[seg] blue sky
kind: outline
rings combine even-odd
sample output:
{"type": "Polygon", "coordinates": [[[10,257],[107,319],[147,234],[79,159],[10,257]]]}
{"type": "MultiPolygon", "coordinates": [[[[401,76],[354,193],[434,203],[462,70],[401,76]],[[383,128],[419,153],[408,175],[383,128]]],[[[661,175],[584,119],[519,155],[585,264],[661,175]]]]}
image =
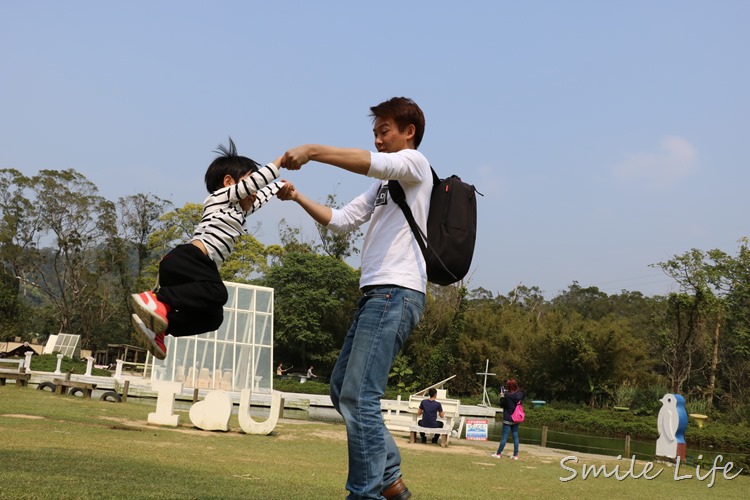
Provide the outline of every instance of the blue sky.
{"type": "MultiPolygon", "coordinates": [[[[624,289],[654,295],[676,290],[673,282],[650,265],[694,248],[719,248],[736,255],[738,238],[749,235],[748,210],[750,111],[750,29],[750,1],[510,1],[477,2],[228,2],[176,1],[92,2],[1,2],[0,13],[0,168],[15,168],[30,176],[42,169],[76,169],[97,185],[102,195],[112,200],[134,193],[152,193],[180,205],[204,199],[203,175],[217,145],[232,135],[241,153],[264,163],[302,142],[373,149],[369,107],[397,94],[414,98],[424,111],[428,122],[421,149],[440,175],[457,174],[480,190],[478,240],[469,285],[505,295],[518,284],[539,287],[549,299],[576,281],[612,294],[624,289]]],[[[286,176],[305,194],[322,202],[330,192],[345,202],[366,189],[371,180],[314,162],[286,176]]],[[[311,239],[317,237],[311,221],[296,204],[274,201],[254,217],[263,224],[256,236],[265,244],[278,242],[278,221],[284,218],[311,239]]]]}

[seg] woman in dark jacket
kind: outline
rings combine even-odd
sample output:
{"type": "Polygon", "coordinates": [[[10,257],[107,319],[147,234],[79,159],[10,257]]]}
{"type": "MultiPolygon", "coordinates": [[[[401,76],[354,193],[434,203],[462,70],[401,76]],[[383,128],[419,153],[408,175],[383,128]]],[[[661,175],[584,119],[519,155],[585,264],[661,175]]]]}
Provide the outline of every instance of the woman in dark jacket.
{"type": "Polygon", "coordinates": [[[518,460],[519,445],[518,430],[518,423],[514,422],[511,416],[515,410],[517,405],[520,404],[524,396],[524,392],[520,390],[515,379],[511,379],[506,382],[507,390],[501,389],[500,407],[503,409],[503,427],[502,438],[498,450],[492,456],[496,458],[502,458],[501,454],[504,448],[510,431],[512,431],[514,445],[513,460],[518,460]]]}

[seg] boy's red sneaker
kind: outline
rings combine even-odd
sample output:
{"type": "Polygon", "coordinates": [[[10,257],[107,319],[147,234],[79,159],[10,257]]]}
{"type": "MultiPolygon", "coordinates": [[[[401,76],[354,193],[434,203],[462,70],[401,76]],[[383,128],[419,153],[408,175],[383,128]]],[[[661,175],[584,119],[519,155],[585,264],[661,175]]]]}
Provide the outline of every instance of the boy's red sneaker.
{"type": "Polygon", "coordinates": [[[148,328],[137,314],[132,314],[131,319],[133,325],[137,332],[141,334],[142,345],[146,346],[149,351],[158,359],[166,359],[167,351],[164,341],[164,333],[156,334],[148,328]]]}
{"type": "Polygon", "coordinates": [[[132,294],[131,296],[134,306],[134,311],[148,328],[156,334],[165,332],[168,325],[167,315],[168,309],[166,305],[158,300],[153,292],[148,291],[137,294],[132,294]]]}

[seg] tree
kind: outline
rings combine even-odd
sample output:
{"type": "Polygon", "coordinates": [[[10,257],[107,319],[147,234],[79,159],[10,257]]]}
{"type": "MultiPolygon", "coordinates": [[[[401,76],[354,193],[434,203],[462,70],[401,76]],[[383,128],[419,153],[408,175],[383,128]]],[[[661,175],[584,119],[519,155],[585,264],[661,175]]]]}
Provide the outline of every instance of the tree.
{"type": "MultiPolygon", "coordinates": [[[[335,232],[316,222],[315,224],[321,240],[323,250],[330,256],[340,259],[346,259],[354,254],[358,254],[359,250],[356,245],[363,235],[359,227],[347,232],[339,233],[335,232]]],[[[339,208],[340,206],[334,194],[329,194],[325,204],[333,208],[339,208]]]]}
{"type": "Polygon", "coordinates": [[[602,292],[595,286],[585,288],[580,286],[576,280],[569,287],[567,291],[563,292],[552,300],[552,304],[566,310],[575,310],[584,317],[596,320],[600,319],[610,312],[606,293],[602,292]]]}
{"type": "Polygon", "coordinates": [[[690,376],[693,370],[694,360],[703,350],[705,337],[702,322],[704,314],[702,310],[704,302],[700,294],[693,296],[683,293],[671,293],[668,298],[667,303],[668,307],[664,327],[661,333],[661,337],[663,349],[663,359],[671,385],[671,391],[675,393],[681,393],[684,383],[690,376]]]}
{"type": "Polygon", "coordinates": [[[0,303],[0,325],[5,337],[11,338],[22,335],[26,325],[18,319],[28,317],[22,313],[23,304],[20,298],[21,282],[20,278],[31,266],[28,258],[34,247],[34,236],[36,229],[32,215],[33,206],[24,193],[30,185],[30,179],[13,169],[1,169],[0,174],[0,303]]]}
{"type": "MultiPolygon", "coordinates": [[[[655,264],[680,285],[682,294],[671,294],[669,298],[669,310],[674,321],[673,327],[664,332],[672,332],[671,338],[666,338],[669,349],[666,362],[669,369],[674,391],[679,391],[683,383],[689,377],[694,357],[704,349],[703,340],[709,319],[713,322],[712,351],[708,381],[707,400],[710,408],[713,402],[718,361],[721,326],[724,313],[724,299],[716,293],[721,293],[722,287],[721,266],[711,262],[709,255],[697,249],[693,249],[664,262],[655,264]]],[[[718,259],[723,258],[717,253],[713,254],[718,259]]]]}
{"type": "Polygon", "coordinates": [[[282,255],[278,264],[271,267],[259,284],[275,289],[275,304],[274,308],[275,324],[275,349],[284,353],[284,359],[292,359],[304,366],[313,361],[327,369],[331,369],[348,328],[360,294],[358,288],[359,273],[337,258],[310,253],[287,252],[282,255]]]}
{"type": "Polygon", "coordinates": [[[523,340],[534,333],[541,305],[537,304],[526,306],[520,296],[524,293],[517,287],[518,296],[512,292],[512,299],[504,296],[490,297],[485,293],[469,295],[477,298],[468,301],[465,316],[464,328],[459,338],[456,360],[456,378],[450,383],[457,392],[468,394],[482,392],[483,385],[477,373],[485,368],[487,359],[489,359],[491,370],[498,375],[488,380],[489,384],[498,390],[508,378],[516,378],[522,380],[525,386],[526,379],[522,354],[524,350],[523,340]]]}
{"type": "MultiPolygon", "coordinates": [[[[707,253],[714,263],[721,280],[715,285],[724,299],[723,320],[722,329],[725,333],[720,348],[721,353],[720,366],[726,374],[724,382],[727,391],[729,407],[734,410],[746,407],[744,419],[750,416],[750,251],[747,237],[739,239],[740,246],[736,256],[729,255],[719,250],[712,250],[707,253]]],[[[717,383],[719,389],[723,388],[717,383]]]]}
{"type": "Polygon", "coordinates": [[[25,227],[34,228],[30,232],[18,234],[31,236],[26,243],[25,262],[19,278],[24,284],[39,291],[52,306],[61,332],[81,334],[83,347],[91,343],[93,329],[112,318],[113,310],[108,307],[111,297],[108,292],[108,270],[97,266],[97,249],[103,242],[105,235],[104,225],[112,219],[113,205],[98,195],[96,186],[75,170],[70,169],[65,171],[43,170],[28,181],[28,190],[35,196],[29,200],[26,216],[28,223],[25,227]],[[47,251],[38,250],[45,243],[51,245],[47,251]]]}
{"type": "Polygon", "coordinates": [[[123,265],[131,261],[124,262],[118,268],[123,290],[128,292],[142,289],[150,285],[143,282],[144,270],[148,263],[158,260],[161,256],[155,254],[149,243],[150,235],[163,227],[162,217],[173,204],[169,201],[154,195],[139,193],[119,198],[116,206],[118,218],[117,224],[118,232],[110,235],[112,248],[117,247],[122,253],[129,254],[131,249],[135,249],[135,276],[130,267],[123,265]]]}

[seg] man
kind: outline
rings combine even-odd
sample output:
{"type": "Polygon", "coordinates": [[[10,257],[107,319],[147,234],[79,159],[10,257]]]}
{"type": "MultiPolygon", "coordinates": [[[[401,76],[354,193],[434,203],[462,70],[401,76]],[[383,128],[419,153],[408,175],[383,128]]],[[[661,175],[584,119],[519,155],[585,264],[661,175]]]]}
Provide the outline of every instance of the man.
{"type": "Polygon", "coordinates": [[[427,275],[424,258],[401,209],[390,199],[387,180],[399,180],[416,221],[425,233],[432,186],[432,176],[429,162],[417,149],[422,139],[425,121],[422,111],[410,98],[395,97],[371,108],[376,151],[308,144],[291,149],[282,157],[281,164],[288,169],[297,169],[309,161],[326,163],[354,173],[378,179],[370,188],[339,210],[321,205],[300,194],[291,183],[278,192],[279,199],[296,201],[316,222],[332,230],[346,232],[370,221],[363,243],[360,286],[363,294],[332,373],[330,382],[332,402],[345,421],[348,440],[349,468],[346,486],[350,499],[406,499],[412,496],[401,478],[400,455],[397,446],[382,420],[380,400],[385,391],[391,366],[397,354],[421,318],[424,310],[427,275]]]}
{"type": "MultiPolygon", "coordinates": [[[[428,391],[429,398],[422,401],[417,412],[417,416],[423,416],[418,422],[418,425],[422,427],[433,428],[443,428],[443,422],[437,420],[437,417],[444,418],[445,413],[440,402],[436,401],[437,391],[435,388],[430,388],[428,391]]],[[[424,432],[421,432],[421,442],[426,444],[426,436],[424,432]]],[[[435,434],[432,439],[432,443],[437,443],[439,438],[439,434],[435,434]]]]}

